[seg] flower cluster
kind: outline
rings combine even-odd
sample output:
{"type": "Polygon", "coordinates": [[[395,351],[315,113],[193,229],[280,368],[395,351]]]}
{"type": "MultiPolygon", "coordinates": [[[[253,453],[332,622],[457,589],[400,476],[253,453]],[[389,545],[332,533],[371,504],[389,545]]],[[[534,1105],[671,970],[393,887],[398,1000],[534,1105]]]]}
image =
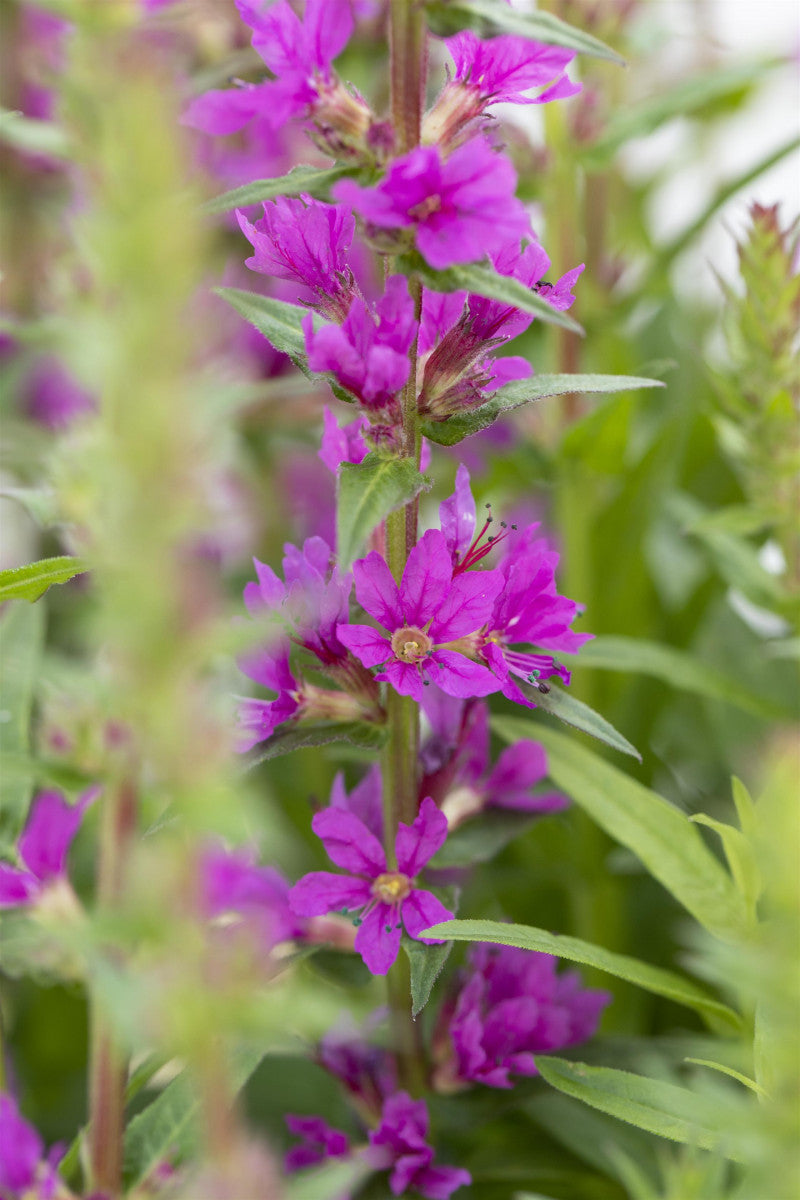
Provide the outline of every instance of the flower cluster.
{"type": "Polygon", "coordinates": [[[72,842],[79,828],[86,810],[98,796],[100,788],[93,788],[83,792],[76,804],[71,805],[56,791],[43,791],[34,799],[25,828],[19,839],[17,849],[22,866],[17,867],[0,861],[0,908],[40,905],[56,892],[71,894],[66,868],[67,856],[72,842]]]}

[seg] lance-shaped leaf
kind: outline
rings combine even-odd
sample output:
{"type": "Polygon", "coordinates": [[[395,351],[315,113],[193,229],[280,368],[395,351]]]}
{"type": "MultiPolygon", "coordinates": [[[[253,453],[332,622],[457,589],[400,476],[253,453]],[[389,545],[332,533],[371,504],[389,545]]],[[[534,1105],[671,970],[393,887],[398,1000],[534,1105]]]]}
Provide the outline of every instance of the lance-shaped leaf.
{"type": "Polygon", "coordinates": [[[542,11],[525,12],[512,8],[502,0],[455,0],[446,4],[438,0],[426,5],[430,23],[437,33],[455,33],[477,23],[494,33],[510,33],[549,44],[558,45],[623,65],[626,60],[600,40],[553,15],[542,11]]]}
{"type": "Polygon", "coordinates": [[[425,931],[426,936],[445,937],[454,941],[482,942],[511,946],[551,954],[565,960],[596,968],[650,992],[691,1008],[700,1013],[715,1027],[740,1031],[743,1023],[735,1012],[692,981],[668,970],[645,963],[631,956],[616,953],[573,937],[552,934],[545,930],[529,926],[486,920],[450,920],[425,931]]]}
{"type": "Polygon", "coordinates": [[[537,293],[513,277],[500,274],[489,265],[474,263],[458,265],[442,270],[437,270],[429,266],[419,255],[406,255],[401,261],[401,266],[409,272],[415,272],[429,289],[440,292],[464,291],[504,303],[531,314],[545,322],[565,328],[577,333],[583,333],[582,327],[565,312],[558,311],[537,293]]]}
{"type": "Polygon", "coordinates": [[[335,722],[299,724],[281,727],[247,757],[245,769],[250,769],[265,761],[291,753],[299,749],[322,746],[340,742],[366,749],[379,750],[384,743],[387,735],[384,726],[366,722],[335,722]]]}
{"type": "Polygon", "coordinates": [[[712,1098],[662,1080],[654,1079],[607,1067],[595,1067],[550,1056],[537,1056],[536,1064],[544,1080],[558,1090],[608,1114],[654,1134],[678,1142],[714,1151],[736,1161],[746,1161],[739,1135],[733,1130],[745,1120],[745,1112],[739,1105],[723,1103],[717,1095],[712,1098]]]}
{"type": "Polygon", "coordinates": [[[406,504],[431,484],[420,472],[414,460],[409,458],[383,458],[373,451],[359,464],[343,463],[339,470],[337,505],[337,556],[341,568],[347,568],[364,546],[369,535],[388,514],[406,504]]]}
{"type": "Polygon", "coordinates": [[[588,668],[643,674],[663,681],[678,689],[728,703],[766,719],[780,719],[791,715],[770,699],[755,694],[735,677],[697,659],[692,655],[669,646],[641,639],[618,636],[599,636],[582,648],[579,656],[562,655],[575,669],[588,668]]]}
{"type": "Polygon", "coordinates": [[[546,691],[541,691],[537,688],[520,681],[519,686],[542,710],[564,722],[604,743],[610,747],[641,761],[641,756],[636,748],[609,722],[589,706],[558,685],[548,683],[546,691]]]}
{"type": "Polygon", "coordinates": [[[50,586],[65,583],[88,569],[86,563],[79,558],[67,556],[58,556],[0,572],[0,601],[22,599],[33,602],[46,592],[50,586]]]}
{"type": "Polygon", "coordinates": [[[283,196],[295,196],[306,194],[316,197],[327,197],[332,185],[342,179],[356,175],[358,171],[352,167],[340,166],[329,168],[319,168],[299,164],[284,176],[260,180],[232,189],[209,201],[204,206],[204,210],[210,214],[222,213],[240,207],[245,207],[283,196]]]}
{"type": "Polygon", "coordinates": [[[428,1002],[434,985],[443,969],[452,949],[452,942],[448,941],[438,945],[428,945],[405,936],[402,940],[402,945],[410,963],[410,981],[412,1008],[412,1017],[416,1017],[428,1002]]]}
{"type": "Polygon", "coordinates": [[[18,603],[8,607],[0,619],[0,706],[5,718],[0,724],[0,755],[4,764],[0,776],[0,844],[9,848],[16,840],[24,823],[35,774],[25,766],[19,771],[12,770],[11,759],[18,759],[26,764],[29,747],[29,728],[34,686],[44,641],[45,612],[43,607],[18,603]]]}
{"type": "Polygon", "coordinates": [[[240,289],[224,287],[214,290],[237,312],[263,334],[277,350],[287,355],[305,374],[309,374],[305,351],[305,343],[302,326],[307,310],[297,305],[240,289]]]}
{"type": "Polygon", "coordinates": [[[707,847],[695,824],[681,811],[653,792],[569,737],[530,719],[502,718],[492,723],[499,736],[512,743],[526,737],[534,737],[544,745],[548,758],[548,775],[557,787],[569,794],[611,837],[631,850],[644,864],[650,872],[708,931],[725,940],[737,939],[750,927],[746,905],[728,873],[707,847]]]}

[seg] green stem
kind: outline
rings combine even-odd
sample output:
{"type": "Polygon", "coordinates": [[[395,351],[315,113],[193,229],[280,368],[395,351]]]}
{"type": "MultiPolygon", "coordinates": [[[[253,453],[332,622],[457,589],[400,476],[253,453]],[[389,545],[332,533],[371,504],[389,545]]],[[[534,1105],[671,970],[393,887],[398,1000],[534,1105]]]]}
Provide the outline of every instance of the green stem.
{"type": "MultiPolygon", "coordinates": [[[[126,1057],[119,1046],[108,1017],[99,1001],[94,997],[91,1012],[91,1039],[89,1073],[89,1170],[92,1188],[114,1200],[122,1194],[122,1171],[125,1093],[128,1069],[126,1057]]],[[[118,908],[124,894],[126,866],[132,841],[136,831],[138,803],[135,788],[129,780],[124,780],[109,789],[103,801],[101,820],[97,897],[100,909],[118,908]]]]}
{"type": "Polygon", "coordinates": [[[391,0],[389,42],[390,41],[392,117],[395,134],[397,153],[404,154],[419,144],[427,65],[427,33],[424,17],[424,9],[418,0],[391,0]]]}

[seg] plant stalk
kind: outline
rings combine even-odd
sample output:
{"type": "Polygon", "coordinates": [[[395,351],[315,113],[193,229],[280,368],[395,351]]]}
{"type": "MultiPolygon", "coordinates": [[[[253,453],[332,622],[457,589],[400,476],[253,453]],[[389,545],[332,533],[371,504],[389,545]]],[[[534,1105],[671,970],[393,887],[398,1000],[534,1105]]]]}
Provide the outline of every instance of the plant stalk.
{"type": "MultiPolygon", "coordinates": [[[[92,1189],[116,1200],[122,1193],[122,1172],[125,1098],[128,1070],[127,1060],[118,1043],[107,1015],[95,996],[92,1003],[89,1075],[89,1170],[92,1189]]],[[[135,787],[129,779],[124,779],[106,793],[102,806],[97,891],[99,908],[107,910],[119,907],[124,894],[126,867],[137,824],[138,801],[135,787]]]]}

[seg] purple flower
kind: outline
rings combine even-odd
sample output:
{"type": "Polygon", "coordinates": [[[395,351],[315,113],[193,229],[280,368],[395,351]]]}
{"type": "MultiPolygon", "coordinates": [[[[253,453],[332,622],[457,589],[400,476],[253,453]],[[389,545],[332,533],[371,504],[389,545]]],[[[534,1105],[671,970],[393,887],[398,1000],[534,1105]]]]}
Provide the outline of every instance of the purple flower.
{"type": "Polygon", "coordinates": [[[333,412],[326,406],[323,413],[324,429],[321,446],[318,456],[329,470],[335,474],[341,463],[361,463],[370,450],[362,436],[369,423],[368,418],[362,415],[345,425],[340,427],[333,412]]]}
{"type": "Polygon", "coordinates": [[[399,824],[395,845],[397,869],[390,869],[380,842],[355,815],[340,808],[328,808],[316,814],[312,821],[312,829],[320,837],[331,860],[351,874],[343,875],[315,871],[299,880],[290,893],[290,904],[297,915],[311,917],[338,910],[360,912],[355,946],[372,974],[385,975],[398,955],[402,924],[411,937],[432,945],[442,939],[420,938],[421,931],[438,921],[450,919],[452,915],[433,894],[416,886],[417,876],[446,839],[447,821],[433,801],[427,797],[422,803],[417,817],[411,825],[399,824]]]}
{"type": "Polygon", "coordinates": [[[309,366],[313,371],[332,372],[343,386],[359,398],[372,413],[378,413],[391,408],[397,394],[407,381],[410,369],[408,353],[413,342],[417,324],[414,315],[414,304],[409,294],[407,280],[402,276],[390,276],[387,280],[383,297],[372,308],[359,295],[353,299],[346,317],[341,325],[325,325],[315,331],[310,313],[304,322],[304,327],[309,366]]]}
{"type": "Polygon", "coordinates": [[[349,793],[345,789],[343,772],[338,772],[334,779],[330,796],[330,806],[351,813],[357,817],[378,840],[382,840],[383,833],[382,786],[381,770],[379,764],[373,764],[362,778],[349,793]]]}
{"type": "Polygon", "coordinates": [[[276,202],[264,202],[264,217],[252,225],[241,212],[237,212],[240,227],[254,248],[255,254],[245,262],[251,270],[299,284],[311,292],[313,298],[307,302],[332,319],[341,320],[346,316],[355,287],[353,276],[347,264],[346,255],[352,243],[355,225],[353,215],[341,206],[321,203],[308,196],[297,198],[280,197],[276,202]]]}
{"type": "Polygon", "coordinates": [[[277,693],[276,698],[269,701],[247,698],[240,701],[238,712],[237,749],[242,753],[270,737],[277,727],[287,721],[303,714],[303,681],[293,674],[290,663],[288,639],[282,639],[256,655],[250,656],[240,662],[240,666],[245,674],[266,689],[277,693]]]}
{"type": "Polygon", "coordinates": [[[374,188],[363,188],[351,180],[341,180],[333,190],[334,196],[358,211],[368,224],[383,228],[416,228],[416,247],[432,267],[441,268],[482,259],[488,254],[498,250],[509,240],[522,238],[529,227],[523,204],[515,198],[516,174],[508,159],[494,152],[484,138],[479,137],[462,146],[443,162],[436,147],[421,146],[393,162],[386,177],[374,188]]]}
{"type": "MultiPolygon", "coordinates": [[[[380,1114],[385,1099],[397,1091],[397,1077],[394,1057],[383,1047],[360,1036],[352,1021],[347,1020],[323,1036],[317,1047],[317,1061],[340,1081],[356,1102],[359,1109],[369,1114],[380,1114]]],[[[373,1027],[385,1018],[385,1010],[379,1010],[368,1019],[366,1032],[370,1033],[373,1027]]]]}
{"type": "Polygon", "coordinates": [[[462,1168],[432,1166],[434,1151],[427,1141],[429,1119],[426,1105],[423,1100],[414,1101],[407,1092],[399,1092],[385,1100],[380,1125],[369,1133],[369,1147],[365,1154],[366,1161],[375,1169],[391,1169],[389,1183],[393,1195],[400,1196],[411,1188],[429,1200],[447,1200],[453,1192],[471,1182],[471,1174],[462,1168]]]}
{"type": "Polygon", "coordinates": [[[33,368],[24,388],[24,406],[28,416],[40,424],[54,430],[65,429],[77,419],[94,411],[95,403],[91,396],[80,386],[55,357],[40,359],[33,368]]]}
{"type": "Polygon", "coordinates": [[[18,843],[18,854],[25,867],[19,868],[0,862],[0,908],[34,904],[49,886],[66,879],[66,862],[69,849],[87,808],[98,796],[100,789],[95,787],[83,792],[75,805],[68,804],[58,791],[43,791],[34,799],[26,825],[18,843]]]}
{"type": "Polygon", "coordinates": [[[548,772],[546,754],[540,743],[524,739],[503,750],[494,766],[490,765],[488,709],[483,701],[462,702],[447,696],[436,687],[424,693],[423,708],[431,727],[431,734],[422,747],[421,755],[425,772],[421,788],[434,797],[447,817],[450,829],[469,817],[487,808],[501,808],[542,815],[562,810],[569,805],[568,797],[556,792],[542,793],[536,790],[548,772]]]}
{"type": "Polygon", "coordinates": [[[254,853],[247,850],[229,851],[220,846],[212,846],[204,852],[200,865],[203,910],[210,919],[233,913],[240,915],[248,927],[253,929],[266,949],[270,949],[282,942],[304,936],[305,929],[291,911],[288,901],[290,884],[275,868],[256,866],[254,853]]]}
{"type": "Polygon", "coordinates": [[[450,695],[468,698],[497,690],[497,682],[485,667],[464,655],[464,641],[485,626],[502,585],[501,577],[492,571],[467,574],[454,579],[444,536],[439,530],[428,530],[410,554],[399,589],[384,559],[375,551],[354,564],[357,598],[362,607],[386,630],[386,635],[367,625],[339,625],[339,638],[366,667],[384,666],[376,679],[389,681],[398,693],[422,700],[424,682],[433,682],[450,695]]]}
{"type": "Polygon", "coordinates": [[[535,1055],[551,1053],[593,1036],[602,1010],[612,999],[608,992],[583,988],[578,971],[556,974],[557,959],[551,955],[509,947],[482,945],[471,948],[469,971],[452,1006],[446,1006],[441,1017],[448,1028],[453,1057],[438,1069],[440,1083],[456,1080],[480,1082],[490,1087],[512,1087],[511,1075],[536,1075],[535,1055]]]}
{"type": "Polygon", "coordinates": [[[581,91],[581,85],[573,83],[564,74],[566,68],[575,57],[575,52],[562,47],[541,43],[513,35],[504,35],[489,39],[480,39],[473,31],[466,30],[446,40],[446,46],[453,59],[456,73],[447,87],[454,88],[457,84],[473,92],[482,105],[501,102],[525,104],[541,103],[574,95],[581,91]],[[544,93],[534,97],[524,95],[529,90],[550,85],[544,93]]]}
{"type": "Polygon", "coordinates": [[[301,1143],[291,1148],[285,1156],[285,1169],[290,1172],[320,1163],[329,1158],[343,1157],[349,1154],[350,1149],[349,1140],[346,1134],[329,1126],[322,1118],[286,1115],[285,1120],[291,1133],[303,1139],[301,1143]]]}
{"type": "Polygon", "coordinates": [[[62,1146],[54,1146],[45,1160],[43,1143],[37,1131],[20,1116],[17,1102],[10,1094],[0,1093],[0,1200],[50,1200],[55,1196],[59,1181],[55,1170],[64,1152],[62,1146]]]}

